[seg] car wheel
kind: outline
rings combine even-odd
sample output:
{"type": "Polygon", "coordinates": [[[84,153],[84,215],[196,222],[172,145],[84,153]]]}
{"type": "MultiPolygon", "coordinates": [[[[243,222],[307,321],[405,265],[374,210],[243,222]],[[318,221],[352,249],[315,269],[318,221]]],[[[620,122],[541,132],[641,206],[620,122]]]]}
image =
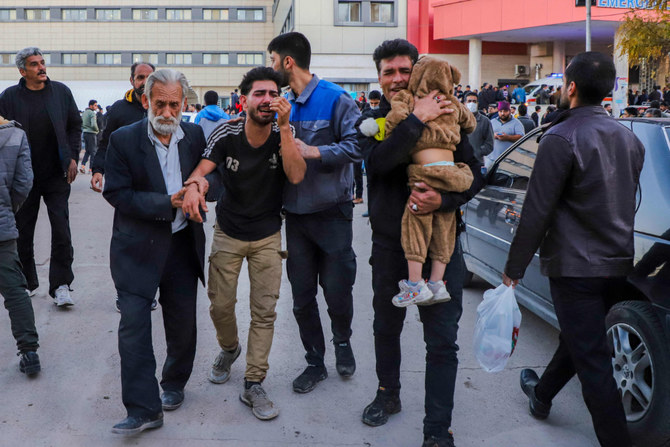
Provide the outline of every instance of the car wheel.
{"type": "Polygon", "coordinates": [[[613,306],[607,316],[607,335],[612,353],[612,362],[615,380],[621,396],[631,436],[636,445],[652,447],[670,446],[670,418],[667,413],[670,406],[670,355],[664,339],[663,329],[650,303],[638,301],[624,301],[613,306]]]}
{"type": "Polygon", "coordinates": [[[471,272],[467,270],[465,272],[463,283],[463,287],[466,288],[470,286],[471,285],[474,274],[471,272]]]}

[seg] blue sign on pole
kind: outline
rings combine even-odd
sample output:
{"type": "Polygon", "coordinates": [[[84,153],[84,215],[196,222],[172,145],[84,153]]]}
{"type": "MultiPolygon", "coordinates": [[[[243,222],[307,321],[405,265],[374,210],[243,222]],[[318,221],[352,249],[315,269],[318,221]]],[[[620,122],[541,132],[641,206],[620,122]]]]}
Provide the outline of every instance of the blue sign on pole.
{"type": "Polygon", "coordinates": [[[609,8],[630,9],[653,9],[653,6],[650,5],[648,0],[598,0],[597,5],[599,7],[609,8]]]}

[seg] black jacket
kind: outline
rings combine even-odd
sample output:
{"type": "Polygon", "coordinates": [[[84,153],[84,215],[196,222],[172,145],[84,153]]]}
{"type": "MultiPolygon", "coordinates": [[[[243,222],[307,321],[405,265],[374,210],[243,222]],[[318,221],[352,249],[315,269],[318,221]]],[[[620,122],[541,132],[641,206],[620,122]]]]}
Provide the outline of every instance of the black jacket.
{"type": "Polygon", "coordinates": [[[111,107],[108,113],[106,114],[105,125],[97,151],[93,160],[92,169],[93,173],[105,173],[105,160],[110,136],[113,132],[122,127],[136,122],[146,117],[146,111],[140,102],[134,97],[134,90],[129,90],[123,99],[116,101],[111,107]]]}
{"type": "MultiPolygon", "coordinates": [[[[60,161],[64,175],[66,175],[72,160],[78,162],[81,149],[82,121],[75,101],[69,88],[60,82],[47,79],[45,87],[48,99],[47,106],[47,111],[52,122],[57,140],[60,161]]],[[[32,105],[27,97],[28,91],[23,77],[17,85],[9,87],[0,94],[0,115],[7,119],[16,121],[20,123],[26,134],[30,136],[29,119],[29,110],[32,105]]]]}
{"type": "MultiPolygon", "coordinates": [[[[171,198],[167,191],[158,156],[148,136],[148,121],[144,119],[111,135],[106,166],[106,180],[103,196],[115,209],[110,254],[110,269],[116,289],[153,299],[168,257],[172,235],[172,222],[175,217],[175,211],[171,204],[171,198]]],[[[184,182],[198,164],[206,144],[201,126],[190,123],[180,123],[185,135],[178,145],[182,178],[184,182]]],[[[192,230],[199,264],[197,268],[198,276],[204,284],[204,265],[205,237],[202,224],[188,220],[188,225],[192,230]]]]}
{"type": "MultiPolygon", "coordinates": [[[[399,124],[390,137],[382,141],[363,135],[358,128],[362,121],[371,117],[375,119],[384,118],[390,112],[390,103],[382,96],[379,109],[366,111],[357,123],[359,145],[364,155],[368,187],[369,215],[373,233],[372,238],[373,244],[377,244],[387,249],[402,252],[401,239],[401,221],[410,192],[408,185],[407,167],[411,163],[410,150],[414,147],[425,127],[423,123],[413,114],[399,124]]],[[[472,186],[468,191],[461,193],[447,192],[442,194],[442,205],[439,211],[448,212],[455,212],[481,189],[484,183],[480,163],[475,157],[466,133],[461,132],[461,140],[454,155],[455,162],[463,162],[469,165],[474,178],[472,186]]],[[[384,123],[380,122],[380,127],[384,128],[384,123]]]]}
{"type": "Polygon", "coordinates": [[[625,276],[632,270],[634,250],[633,236],[637,186],[644,159],[644,147],[634,134],[607,114],[601,105],[574,108],[564,113],[546,130],[541,139],[522,210],[520,222],[511,246],[505,272],[512,279],[522,278],[526,268],[539,246],[542,274],[551,277],[604,277],[625,276]]]}

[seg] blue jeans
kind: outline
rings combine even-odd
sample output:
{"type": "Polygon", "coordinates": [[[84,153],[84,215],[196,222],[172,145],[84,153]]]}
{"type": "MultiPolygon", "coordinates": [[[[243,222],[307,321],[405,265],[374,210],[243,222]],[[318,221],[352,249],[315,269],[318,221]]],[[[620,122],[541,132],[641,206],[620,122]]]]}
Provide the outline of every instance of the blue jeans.
{"type": "Polygon", "coordinates": [[[288,253],[287,270],[289,280],[291,284],[294,303],[293,311],[298,324],[302,342],[306,352],[305,357],[309,365],[322,366],[324,362],[325,348],[324,336],[316,300],[317,284],[321,285],[328,308],[334,343],[347,342],[352,334],[351,325],[353,317],[353,301],[352,290],[356,274],[356,262],[352,244],[353,233],[352,228],[353,206],[350,201],[320,212],[306,215],[288,214],[286,218],[286,233],[288,253]]]}
{"type": "MultiPolygon", "coordinates": [[[[420,318],[423,324],[426,349],[425,402],[424,432],[426,436],[444,437],[451,426],[454,393],[458,362],[457,354],[458,348],[457,341],[458,322],[462,313],[462,292],[465,267],[460,239],[457,238],[453,254],[445,272],[444,278],[447,282],[447,288],[451,296],[450,301],[429,306],[419,306],[420,318]]],[[[397,282],[408,277],[407,262],[402,251],[392,251],[373,244],[370,262],[372,269],[374,320],[373,325],[375,341],[376,369],[379,385],[388,389],[400,389],[400,367],[401,359],[400,338],[407,309],[395,307],[390,299],[398,292],[397,282]]],[[[430,262],[424,265],[423,277],[429,276],[430,262]]]]}

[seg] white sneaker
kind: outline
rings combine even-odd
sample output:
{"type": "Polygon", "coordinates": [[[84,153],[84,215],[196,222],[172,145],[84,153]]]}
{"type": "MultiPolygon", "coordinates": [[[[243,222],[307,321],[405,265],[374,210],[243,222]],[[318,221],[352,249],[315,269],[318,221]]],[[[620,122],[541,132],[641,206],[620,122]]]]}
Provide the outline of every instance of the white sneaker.
{"type": "Polygon", "coordinates": [[[408,284],[406,280],[403,280],[399,282],[400,291],[397,295],[393,297],[392,302],[396,307],[406,307],[412,304],[417,304],[429,300],[433,297],[433,294],[426,284],[424,280],[419,281],[416,286],[413,287],[408,284]]]}
{"type": "Polygon", "coordinates": [[[33,290],[27,289],[25,289],[29,297],[34,297],[36,295],[37,291],[37,289],[33,290]]]}
{"type": "Polygon", "coordinates": [[[431,305],[443,302],[451,301],[451,297],[446,288],[446,285],[444,281],[440,281],[435,284],[428,282],[427,285],[433,294],[433,298],[417,304],[426,306],[427,305],[431,305]]]}
{"type": "Polygon", "coordinates": [[[62,285],[57,288],[55,292],[54,303],[59,307],[71,306],[75,304],[72,299],[70,294],[70,290],[68,285],[62,285]]]}

